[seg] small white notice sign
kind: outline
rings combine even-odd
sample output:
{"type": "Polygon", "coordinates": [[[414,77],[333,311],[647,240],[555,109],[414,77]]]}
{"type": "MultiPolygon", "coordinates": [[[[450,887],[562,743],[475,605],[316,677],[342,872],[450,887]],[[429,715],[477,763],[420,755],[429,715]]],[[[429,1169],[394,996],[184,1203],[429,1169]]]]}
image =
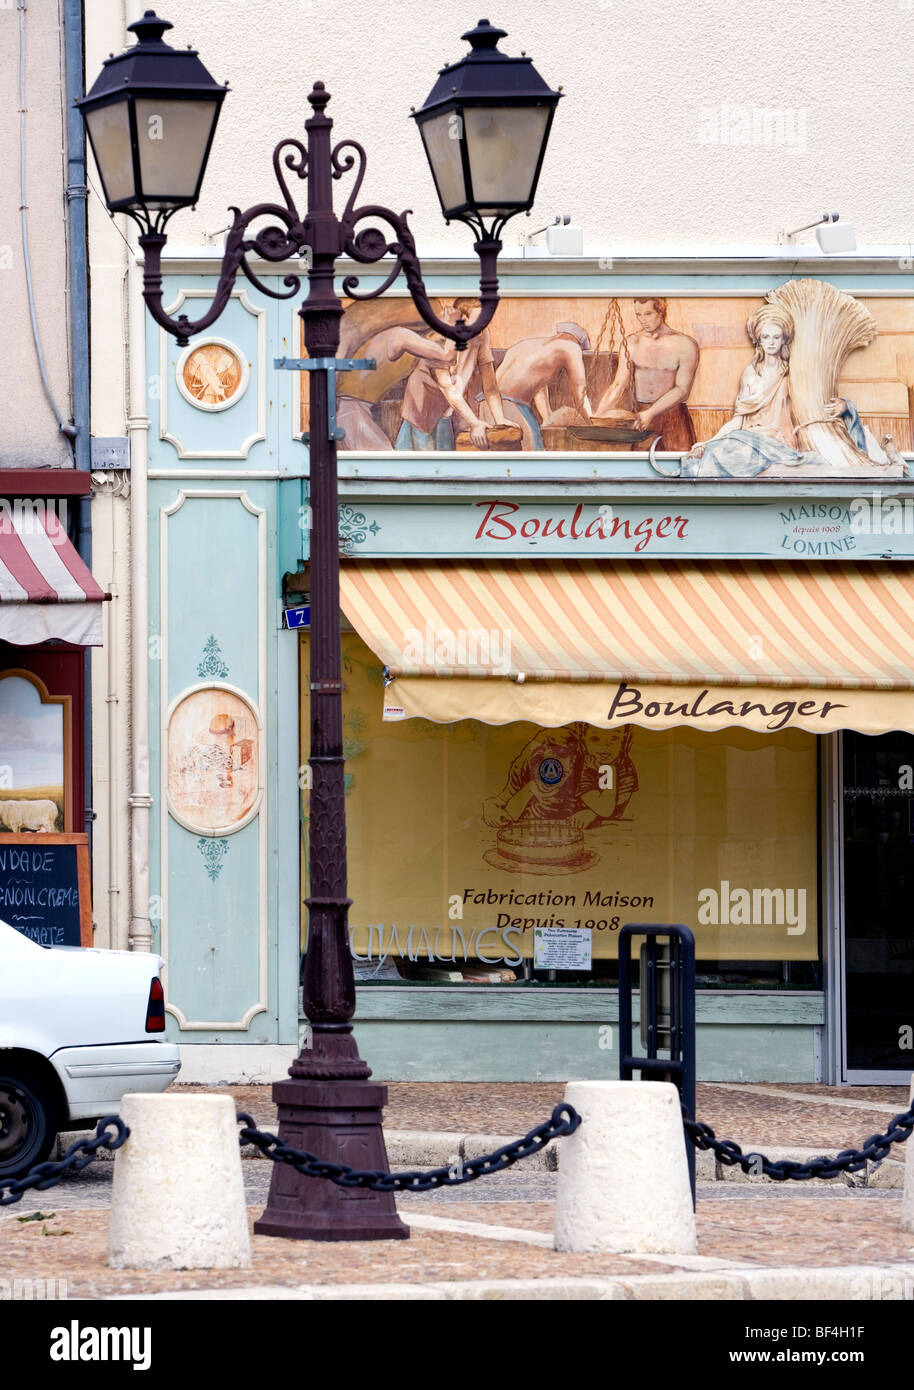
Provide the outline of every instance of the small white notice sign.
{"type": "Polygon", "coordinates": [[[572,970],[590,970],[592,963],[592,930],[584,928],[551,928],[536,928],[534,934],[534,967],[539,969],[572,970]]]}

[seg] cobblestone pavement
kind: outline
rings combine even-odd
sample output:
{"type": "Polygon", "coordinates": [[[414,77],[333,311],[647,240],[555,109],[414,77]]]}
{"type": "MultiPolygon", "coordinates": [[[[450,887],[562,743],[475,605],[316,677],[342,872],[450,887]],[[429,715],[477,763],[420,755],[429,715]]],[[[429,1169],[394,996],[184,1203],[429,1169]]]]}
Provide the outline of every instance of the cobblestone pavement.
{"type": "MultiPolygon", "coordinates": [[[[559,1280],[589,1276],[675,1277],[686,1272],[788,1270],[865,1268],[861,1298],[913,1297],[914,1235],[900,1230],[900,1191],[834,1184],[702,1182],[697,1189],[698,1257],[569,1255],[550,1249],[557,1175],[518,1168],[459,1188],[397,1196],[400,1213],[413,1224],[410,1241],[330,1244],[253,1237],[253,1269],[234,1271],[117,1272],[106,1268],[106,1237],[114,1163],[104,1159],[46,1192],[29,1194],[15,1207],[0,1209],[0,1287],[19,1278],[64,1280],[69,1298],[164,1294],[199,1289],[214,1291],[269,1286],[396,1284],[498,1279],[559,1280]],[[902,1294],[884,1281],[904,1281],[902,1294]],[[40,1219],[21,1220],[38,1211],[40,1219]]],[[[790,1144],[832,1152],[885,1127],[890,1114],[905,1107],[907,1088],[868,1088],[865,1095],[835,1089],[711,1084],[700,1087],[698,1113],[722,1133],[754,1148],[790,1144]]],[[[563,1085],[429,1085],[393,1085],[386,1121],[388,1129],[519,1134],[545,1116],[562,1095],[563,1085]]],[[[242,1165],[251,1220],[265,1205],[273,1164],[254,1160],[242,1165]]],[[[268,1087],[226,1087],[237,1103],[270,1129],[276,1124],[268,1087]]]]}
{"type": "MultiPolygon", "coordinates": [[[[1,1277],[12,1287],[17,1279],[64,1281],[69,1299],[269,1286],[299,1287],[303,1284],[413,1283],[522,1278],[529,1280],[642,1275],[664,1277],[685,1271],[790,1269],[870,1267],[873,1286],[854,1294],[861,1298],[911,1297],[885,1285],[895,1268],[906,1282],[914,1268],[914,1235],[900,1231],[898,1200],[892,1195],[846,1189],[841,1197],[782,1192],[760,1198],[761,1190],[705,1201],[701,1190],[698,1205],[699,1256],[626,1257],[601,1254],[567,1254],[550,1249],[553,1204],[545,1194],[551,1180],[547,1174],[528,1181],[492,1178],[490,1192],[500,1183],[499,1199],[404,1199],[399,1205],[405,1220],[417,1219],[408,1241],[328,1244],[253,1237],[253,1268],[234,1271],[112,1271],[106,1265],[107,1209],[67,1209],[54,1192],[54,1205],[45,1200],[42,1220],[23,1222],[8,1210],[0,1218],[1,1277]],[[443,1219],[464,1223],[455,1229],[435,1225],[443,1219]],[[507,1232],[516,1227],[516,1242],[507,1232]]],[[[259,1188],[261,1164],[247,1181],[259,1188]]],[[[256,1217],[262,1196],[252,1203],[251,1220],[256,1217]]]]}
{"type": "MultiPolygon", "coordinates": [[[[827,1086],[728,1084],[703,1083],[697,1087],[697,1116],[719,1134],[754,1148],[764,1143],[805,1148],[852,1148],[874,1133],[884,1131],[892,1115],[908,1108],[908,1087],[835,1088],[827,1086]],[[874,1109],[863,1108],[863,1101],[873,1101],[874,1109]]],[[[546,1083],[388,1083],[389,1101],[383,1121],[389,1130],[429,1130],[518,1136],[545,1119],[564,1095],[564,1082],[546,1083]]],[[[252,1114],[260,1127],[275,1127],[275,1111],[268,1086],[178,1087],[173,1089],[231,1093],[240,1109],[252,1114]]]]}

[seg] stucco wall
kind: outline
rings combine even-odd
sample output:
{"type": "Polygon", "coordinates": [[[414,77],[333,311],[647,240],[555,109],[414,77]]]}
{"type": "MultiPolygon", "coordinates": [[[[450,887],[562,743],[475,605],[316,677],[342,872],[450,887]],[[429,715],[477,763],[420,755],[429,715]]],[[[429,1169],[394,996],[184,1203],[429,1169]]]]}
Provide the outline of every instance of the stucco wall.
{"type": "MultiPolygon", "coordinates": [[[[914,185],[906,175],[909,61],[914,29],[913,0],[880,0],[866,7],[849,0],[768,0],[740,8],[725,0],[689,5],[670,0],[635,7],[620,0],[499,0],[497,5],[442,6],[437,0],[352,1],[344,7],[317,0],[164,0],[160,10],[175,23],[172,42],[195,45],[217,80],[231,82],[200,206],[172,223],[171,240],[185,244],[226,225],[229,203],[249,204],[274,195],[269,157],[275,140],[300,133],[310,84],[321,78],[331,90],[338,134],[365,142],[370,158],[365,198],[415,210],[413,223],[420,248],[469,246],[465,228],[444,229],[409,107],[422,104],[443,61],[455,61],[465,50],[458,37],[483,11],[509,33],[506,52],[528,51],[546,79],[565,88],[541,181],[535,221],[509,224],[508,242],[564,211],[584,227],[585,248],[773,244],[780,228],[795,227],[833,208],[856,224],[858,244],[907,243],[914,223],[914,185]]],[[[121,0],[91,0],[94,6],[119,6],[121,0]]]]}
{"type": "MultiPolygon", "coordinates": [[[[66,236],[64,78],[61,17],[56,0],[47,0],[26,10],[26,120],[29,241],[38,322],[51,386],[64,419],[71,420],[66,236]]],[[[0,362],[0,467],[40,467],[72,465],[72,454],[58,427],[43,390],[30,328],[20,222],[19,15],[14,0],[0,6],[0,284],[4,339],[0,362]]]]}

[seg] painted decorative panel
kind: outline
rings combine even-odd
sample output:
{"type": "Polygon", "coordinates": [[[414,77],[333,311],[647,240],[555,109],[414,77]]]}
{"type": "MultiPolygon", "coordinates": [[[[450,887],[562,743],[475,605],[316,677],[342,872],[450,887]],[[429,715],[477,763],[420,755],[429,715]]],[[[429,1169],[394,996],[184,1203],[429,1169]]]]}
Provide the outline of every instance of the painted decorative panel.
{"type": "Polygon", "coordinates": [[[167,1007],[183,1034],[244,1034],[249,1041],[275,1036],[275,1021],[270,1015],[270,957],[267,748],[270,731],[267,613],[269,604],[267,507],[252,500],[246,489],[216,484],[178,491],[158,510],[158,751],[158,870],[161,905],[160,949],[167,962],[167,1007]]]}
{"type": "Polygon", "coordinates": [[[251,501],[244,489],[180,489],[174,503],[163,511],[161,541],[165,603],[162,618],[167,635],[167,705],[186,687],[208,679],[226,681],[239,689],[254,692],[258,702],[266,575],[266,514],[251,501]]]}
{"type": "Polygon", "coordinates": [[[172,819],[167,828],[165,863],[168,887],[168,928],[164,944],[168,965],[167,980],[168,1006],[184,1032],[222,1030],[242,1035],[255,1016],[267,1011],[267,920],[263,878],[261,832],[258,817],[229,841],[205,838],[202,843],[172,819]]]}
{"type": "MultiPolygon", "coordinates": [[[[189,347],[182,350],[164,330],[158,329],[158,377],[153,395],[159,401],[158,439],[173,446],[179,460],[247,460],[253,448],[267,439],[268,310],[244,289],[236,288],[219,322],[220,336],[200,335],[192,340],[189,347]]],[[[181,288],[168,310],[173,314],[183,307],[194,316],[212,296],[212,288],[181,288]]]]}

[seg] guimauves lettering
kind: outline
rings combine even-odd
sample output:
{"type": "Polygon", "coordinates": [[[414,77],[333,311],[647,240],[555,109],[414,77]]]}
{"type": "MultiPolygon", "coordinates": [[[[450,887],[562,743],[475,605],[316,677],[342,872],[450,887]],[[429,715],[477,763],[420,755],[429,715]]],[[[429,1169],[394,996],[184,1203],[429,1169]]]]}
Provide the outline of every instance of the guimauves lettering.
{"type": "Polygon", "coordinates": [[[640,689],[621,682],[616,691],[608,712],[608,721],[630,722],[642,716],[647,719],[666,719],[674,717],[685,720],[699,720],[724,715],[739,720],[756,713],[767,721],[765,727],[773,732],[786,727],[794,717],[826,719],[832,710],[847,709],[846,705],[826,700],[819,702],[814,699],[776,701],[770,705],[757,701],[714,700],[709,688],[702,689],[694,699],[681,701],[644,701],[640,689]]]}
{"type": "Polygon", "coordinates": [[[618,539],[635,542],[633,549],[637,552],[644,550],[655,540],[674,541],[686,539],[689,518],[681,515],[668,515],[655,519],[649,515],[638,521],[609,514],[608,509],[585,521],[585,505],[579,502],[571,512],[557,517],[534,512],[520,520],[516,514],[521,510],[519,504],[496,500],[474,504],[486,510],[474,536],[476,540],[510,541],[518,538],[526,540],[556,540],[577,542],[590,540],[611,541],[618,539]]]}
{"type": "Polygon", "coordinates": [[[383,962],[390,956],[456,963],[476,959],[489,963],[520,964],[525,957],[521,947],[524,933],[545,927],[573,928],[612,933],[618,931],[624,918],[611,909],[654,907],[654,896],[588,890],[580,894],[561,894],[547,889],[528,893],[513,889],[504,891],[467,888],[462,894],[464,903],[492,907],[507,907],[514,910],[495,912],[492,924],[482,928],[454,924],[427,926],[370,923],[362,929],[367,936],[364,953],[355,950],[354,934],[361,929],[355,923],[349,926],[350,949],[355,960],[383,962]],[[533,915],[513,915],[520,909],[548,909],[533,915]],[[593,909],[604,909],[605,916],[597,916],[593,909]],[[589,910],[593,915],[580,915],[589,910]]]}

